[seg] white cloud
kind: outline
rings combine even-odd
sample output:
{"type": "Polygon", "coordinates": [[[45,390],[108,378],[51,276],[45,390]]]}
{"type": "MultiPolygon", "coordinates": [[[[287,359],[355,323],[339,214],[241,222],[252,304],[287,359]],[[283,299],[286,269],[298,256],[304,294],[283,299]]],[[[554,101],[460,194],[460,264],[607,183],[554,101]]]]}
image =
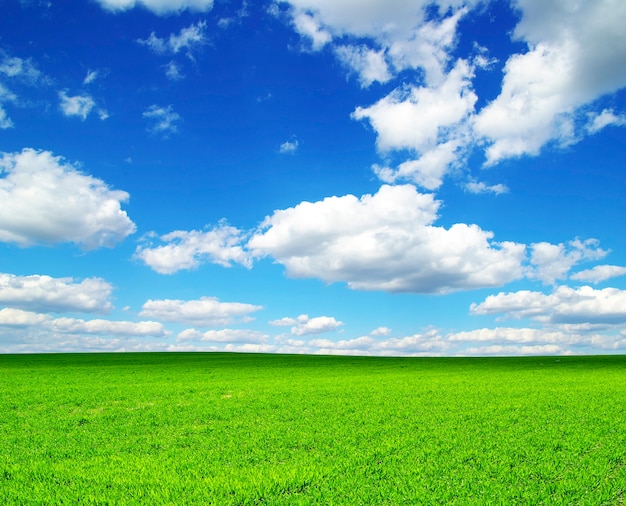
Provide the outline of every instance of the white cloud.
{"type": "Polygon", "coordinates": [[[183,79],[185,77],[182,73],[180,68],[174,61],[170,61],[165,67],[165,73],[168,79],[175,81],[183,79]]]}
{"type": "Polygon", "coordinates": [[[384,83],[390,80],[391,76],[385,57],[383,50],[377,51],[362,45],[360,46],[344,45],[336,47],[335,52],[337,56],[347,67],[355,72],[358,76],[362,87],[368,87],[374,82],[384,83]]]}
{"type": "Polygon", "coordinates": [[[488,141],[486,165],[492,165],[505,158],[523,155],[536,155],[545,144],[552,140],[565,145],[576,141],[581,134],[574,126],[575,115],[578,109],[602,96],[626,86],[626,68],[622,63],[626,58],[626,35],[621,22],[626,16],[626,3],[610,0],[600,0],[593,2],[545,2],[541,0],[517,0],[516,5],[523,15],[515,30],[515,37],[528,43],[528,52],[511,56],[505,65],[505,74],[500,95],[477,115],[474,131],[488,141]]]}
{"type": "Polygon", "coordinates": [[[250,256],[243,248],[241,244],[244,238],[242,232],[234,227],[223,222],[213,228],[203,231],[175,231],[161,236],[159,240],[166,243],[165,245],[153,246],[138,246],[135,256],[156,271],[162,274],[171,274],[184,269],[193,269],[199,266],[201,262],[208,261],[226,267],[236,263],[249,268],[252,262],[250,256]]]}
{"type": "Polygon", "coordinates": [[[73,242],[88,250],[103,247],[111,247],[135,231],[135,225],[121,208],[121,203],[128,200],[129,196],[125,191],[112,190],[101,180],[82,173],[50,152],[26,148],[20,153],[3,153],[0,159],[0,217],[0,241],[26,246],[41,243],[73,242]]]}
{"type": "Polygon", "coordinates": [[[307,345],[313,348],[315,353],[330,354],[355,355],[396,356],[432,356],[444,354],[449,348],[449,344],[435,331],[430,331],[423,334],[417,334],[400,338],[392,338],[379,340],[369,336],[364,336],[352,339],[336,341],[325,339],[315,339],[308,341],[307,345]]]}
{"type": "Polygon", "coordinates": [[[589,121],[586,128],[589,133],[594,134],[606,127],[611,125],[618,126],[626,126],[626,115],[615,115],[614,110],[605,109],[600,113],[589,113],[588,116],[589,121]]]}
{"type": "Polygon", "coordinates": [[[112,305],[109,300],[112,290],[112,285],[99,278],[87,278],[79,282],[71,278],[55,278],[44,275],[16,276],[12,274],[0,273],[0,303],[10,307],[45,312],[54,312],[71,311],[105,313],[112,309],[112,305]]]}
{"type": "Polygon", "coordinates": [[[298,140],[296,139],[295,139],[291,141],[286,141],[280,145],[279,152],[282,154],[292,154],[296,152],[298,148],[299,144],[298,140]]]}
{"type": "Polygon", "coordinates": [[[370,335],[373,336],[379,337],[380,336],[386,336],[390,334],[391,333],[391,329],[383,326],[384,327],[379,327],[370,332],[370,335]]]}
{"type": "MultiPolygon", "coordinates": [[[[259,344],[265,343],[270,339],[268,335],[257,331],[242,329],[228,329],[211,330],[204,332],[200,332],[195,329],[188,329],[179,333],[176,340],[180,342],[191,341],[201,341],[219,343],[236,343],[259,344]]],[[[249,349],[225,349],[225,351],[247,351],[254,352],[262,350],[247,348],[249,349]]]]}
{"type": "Polygon", "coordinates": [[[194,49],[206,44],[206,22],[200,21],[180,30],[179,34],[172,34],[167,38],[160,38],[156,36],[155,32],[151,33],[147,40],[139,39],[138,42],[149,47],[154,52],[160,54],[167,53],[176,54],[185,49],[190,56],[194,49]]]}
{"type": "Polygon", "coordinates": [[[25,59],[10,56],[0,49],[0,73],[10,78],[15,78],[20,79],[28,83],[33,84],[40,80],[45,79],[41,72],[37,69],[31,59],[25,59]]]}
{"type": "Polygon", "coordinates": [[[237,321],[252,321],[250,314],[264,308],[262,306],[233,302],[221,302],[215,297],[203,297],[198,300],[185,301],[181,300],[148,300],[143,306],[139,315],[143,317],[152,318],[162,321],[182,323],[203,326],[227,325],[237,321]]]}
{"type": "Polygon", "coordinates": [[[570,279],[585,282],[590,282],[596,284],[611,278],[626,275],[626,267],[611,265],[598,265],[591,269],[581,271],[570,276],[570,279]]]}
{"type": "Polygon", "coordinates": [[[112,335],[128,337],[164,337],[168,334],[161,323],[148,321],[134,322],[97,319],[87,320],[66,317],[54,318],[49,315],[10,308],[2,308],[0,312],[0,326],[11,327],[25,327],[46,332],[48,336],[52,337],[56,334],[83,334],[108,336],[112,335]]]}
{"type": "Polygon", "coordinates": [[[178,127],[177,123],[181,120],[180,115],[173,110],[173,106],[169,105],[165,107],[161,107],[156,105],[152,105],[143,113],[143,117],[147,118],[153,122],[152,126],[149,129],[152,133],[161,134],[166,137],[171,133],[177,132],[178,127]]]}
{"type": "Polygon", "coordinates": [[[63,112],[67,116],[79,116],[84,121],[96,104],[94,100],[88,95],[81,96],[79,95],[70,97],[64,92],[59,92],[59,97],[61,100],[60,106],[63,112]]]}
{"type": "Polygon", "coordinates": [[[100,74],[98,70],[89,70],[86,76],[83,81],[83,84],[89,84],[93,82],[98,78],[100,74]]]}
{"type": "Polygon", "coordinates": [[[428,82],[432,84],[441,79],[448,61],[448,51],[454,46],[456,29],[459,20],[467,11],[466,7],[478,3],[474,1],[445,1],[433,2],[425,0],[375,0],[364,3],[358,0],[288,0],[277,3],[289,6],[288,13],[297,32],[310,41],[313,51],[338,41],[337,54],[341,60],[359,74],[361,82],[366,86],[374,81],[386,79],[386,75],[408,68],[423,68],[428,82]],[[438,8],[438,16],[426,21],[426,9],[434,5],[438,8]],[[368,38],[374,48],[365,48],[358,42],[368,38]],[[345,44],[345,39],[353,39],[355,43],[345,44]]]}
{"type": "Polygon", "coordinates": [[[422,86],[407,86],[397,89],[370,107],[357,107],[351,116],[355,119],[360,120],[367,119],[377,133],[377,147],[383,153],[393,150],[408,150],[419,158],[402,163],[397,170],[375,167],[375,171],[382,180],[389,183],[402,179],[410,181],[432,190],[440,187],[444,175],[459,157],[459,150],[465,144],[466,124],[473,110],[477,97],[471,88],[472,69],[464,60],[459,60],[440,85],[432,87],[422,86]]]}
{"type": "Polygon", "coordinates": [[[2,102],[14,102],[17,98],[15,94],[14,94],[3,85],[0,82],[0,129],[4,129],[13,128],[14,124],[10,117],[7,114],[6,110],[2,106],[2,102]]]}
{"type": "Polygon", "coordinates": [[[530,261],[532,265],[532,269],[528,272],[528,277],[538,279],[547,284],[554,284],[557,280],[566,278],[572,267],[581,261],[601,259],[609,253],[599,248],[598,241],[594,239],[590,239],[583,241],[577,240],[571,241],[566,245],[562,244],[555,245],[546,242],[536,243],[531,245],[531,256],[530,261]]]}
{"type": "Polygon", "coordinates": [[[279,320],[275,320],[269,323],[274,326],[292,326],[291,330],[291,334],[298,336],[323,333],[334,331],[341,326],[344,322],[337,321],[334,317],[322,316],[311,318],[308,315],[304,314],[294,318],[285,317],[279,320]]]}
{"type": "Polygon", "coordinates": [[[353,289],[427,293],[441,293],[500,285],[521,277],[525,249],[523,245],[509,242],[497,243],[491,241],[493,234],[482,230],[476,225],[456,224],[448,229],[431,225],[436,220],[439,204],[430,194],[419,194],[412,185],[396,186],[383,185],[375,195],[332,197],[314,203],[304,202],[292,208],[276,211],[264,221],[260,230],[248,241],[248,247],[257,256],[269,255],[285,267],[291,277],[315,277],[327,282],[345,281],[353,289]]]}
{"type": "Polygon", "coordinates": [[[626,324],[626,291],[613,288],[598,290],[585,286],[575,289],[564,286],[558,286],[550,295],[525,290],[488,296],[481,304],[472,304],[470,308],[471,313],[479,315],[494,314],[502,314],[508,318],[529,318],[543,323],[556,324],[578,324],[582,323],[597,324],[626,324]]]}
{"type": "Polygon", "coordinates": [[[476,194],[489,193],[493,193],[497,195],[503,194],[509,192],[509,188],[504,184],[488,185],[483,182],[470,181],[465,184],[465,189],[470,193],[476,194]]]}
{"type": "Polygon", "coordinates": [[[11,119],[7,114],[4,108],[0,106],[0,129],[6,129],[11,128],[15,125],[11,119]]]}
{"type": "Polygon", "coordinates": [[[211,9],[213,5],[213,0],[96,0],[104,9],[115,12],[124,11],[138,6],[142,6],[158,15],[163,15],[180,12],[187,9],[197,11],[207,11],[211,9]]]}
{"type": "MultiPolygon", "coordinates": [[[[63,91],[59,92],[59,97],[61,101],[60,106],[62,111],[65,116],[78,116],[84,121],[90,113],[96,107],[96,103],[90,95],[81,95],[69,96],[63,91]]],[[[108,119],[108,113],[103,109],[96,109],[101,120],[108,119]]]]}

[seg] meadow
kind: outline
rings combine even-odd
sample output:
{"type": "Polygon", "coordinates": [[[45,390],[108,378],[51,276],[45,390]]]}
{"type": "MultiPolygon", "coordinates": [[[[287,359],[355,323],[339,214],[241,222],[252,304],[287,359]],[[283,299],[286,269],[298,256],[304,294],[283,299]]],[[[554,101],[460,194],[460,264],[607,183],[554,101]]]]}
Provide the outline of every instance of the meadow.
{"type": "Polygon", "coordinates": [[[0,504],[309,505],[491,504],[498,505],[622,505],[626,494],[626,356],[499,358],[379,358],[202,353],[0,355],[0,504]]]}

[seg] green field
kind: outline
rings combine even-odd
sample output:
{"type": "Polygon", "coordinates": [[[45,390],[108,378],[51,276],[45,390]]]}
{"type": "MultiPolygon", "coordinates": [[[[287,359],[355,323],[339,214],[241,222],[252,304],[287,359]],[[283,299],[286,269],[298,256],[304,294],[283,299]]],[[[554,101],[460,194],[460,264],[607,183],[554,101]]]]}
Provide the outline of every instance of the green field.
{"type": "Polygon", "coordinates": [[[409,505],[424,504],[530,504],[623,504],[626,493],[626,356],[502,358],[371,358],[193,353],[0,355],[0,504],[213,504],[224,505],[283,504],[409,505]]]}

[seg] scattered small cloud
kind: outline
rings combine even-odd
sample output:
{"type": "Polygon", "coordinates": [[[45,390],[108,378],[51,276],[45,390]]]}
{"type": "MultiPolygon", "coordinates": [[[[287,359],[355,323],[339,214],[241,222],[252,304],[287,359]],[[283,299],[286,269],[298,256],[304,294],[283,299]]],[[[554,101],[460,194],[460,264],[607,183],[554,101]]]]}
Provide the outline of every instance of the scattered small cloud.
{"type": "Polygon", "coordinates": [[[282,154],[294,154],[297,150],[299,146],[299,143],[297,139],[294,139],[290,141],[286,141],[280,145],[279,152],[282,154]]]}
{"type": "Polygon", "coordinates": [[[170,134],[178,132],[178,124],[181,119],[180,115],[174,111],[172,105],[164,106],[151,105],[143,114],[143,117],[149,119],[152,123],[148,130],[155,134],[160,134],[167,138],[170,134]]]}
{"type": "Polygon", "coordinates": [[[154,52],[158,54],[176,54],[184,50],[190,58],[194,51],[207,43],[206,30],[206,21],[201,21],[182,29],[176,34],[171,34],[166,38],[159,38],[153,31],[147,39],[138,39],[137,42],[146,46],[154,52]]]}
{"type": "Polygon", "coordinates": [[[78,95],[70,96],[64,91],[59,92],[59,97],[61,101],[60,108],[65,116],[78,116],[84,121],[91,112],[95,108],[100,119],[103,120],[107,119],[109,116],[107,111],[100,108],[96,108],[96,103],[90,95],[78,95]]]}
{"type": "Polygon", "coordinates": [[[88,70],[87,74],[83,81],[84,86],[85,85],[93,83],[99,76],[100,74],[98,70],[88,70]]]}
{"type": "Polygon", "coordinates": [[[269,322],[270,325],[277,326],[291,326],[291,334],[293,335],[300,336],[330,332],[335,330],[341,326],[344,322],[338,321],[333,317],[322,316],[311,318],[307,314],[303,314],[295,318],[291,318],[287,317],[269,322]]]}
{"type": "Polygon", "coordinates": [[[493,193],[497,195],[508,193],[509,189],[506,185],[502,184],[488,185],[483,182],[470,181],[464,185],[465,189],[470,193],[477,194],[489,193],[493,193]]]}

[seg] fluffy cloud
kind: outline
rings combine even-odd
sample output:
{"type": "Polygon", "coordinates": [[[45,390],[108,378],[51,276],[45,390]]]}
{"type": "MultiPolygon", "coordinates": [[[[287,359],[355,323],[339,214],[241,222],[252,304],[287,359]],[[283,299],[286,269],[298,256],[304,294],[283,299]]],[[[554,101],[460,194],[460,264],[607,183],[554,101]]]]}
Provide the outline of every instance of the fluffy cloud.
{"type": "Polygon", "coordinates": [[[287,317],[270,322],[270,325],[279,326],[291,326],[291,334],[299,336],[324,333],[333,331],[343,325],[343,322],[337,321],[334,317],[322,316],[311,318],[308,315],[304,314],[294,318],[287,317]]]}
{"type": "Polygon", "coordinates": [[[155,32],[152,32],[146,40],[139,39],[138,42],[148,47],[156,53],[161,54],[167,53],[176,54],[185,49],[189,56],[194,49],[206,44],[206,22],[202,21],[182,29],[176,34],[170,34],[168,38],[160,38],[156,36],[155,32]]]}
{"type": "Polygon", "coordinates": [[[585,282],[590,282],[596,284],[611,278],[626,275],[626,267],[611,265],[598,265],[593,268],[579,272],[570,276],[570,279],[585,282]]]}
{"type": "Polygon", "coordinates": [[[596,260],[604,257],[608,252],[598,247],[598,241],[594,239],[590,239],[583,241],[577,240],[571,241],[566,245],[562,244],[556,245],[544,242],[532,244],[530,261],[532,265],[532,269],[528,274],[528,277],[538,279],[547,284],[553,284],[557,280],[566,278],[568,273],[573,266],[582,261],[589,260],[596,260]]]}
{"type": "Polygon", "coordinates": [[[141,246],[137,248],[135,256],[156,271],[162,274],[171,274],[184,269],[192,269],[198,267],[201,262],[208,261],[226,267],[236,263],[249,268],[252,262],[250,256],[241,245],[244,236],[241,231],[223,222],[211,229],[204,231],[176,231],[163,235],[159,239],[167,244],[156,246],[141,246]]]}
{"type": "MultiPolygon", "coordinates": [[[[190,341],[200,341],[218,343],[240,343],[257,344],[266,343],[270,339],[268,335],[254,330],[236,329],[231,329],[211,330],[204,332],[200,332],[195,329],[187,329],[178,334],[177,341],[181,342],[190,341]]],[[[255,352],[256,350],[250,349],[249,351],[255,352]]],[[[231,350],[234,351],[246,351],[244,350],[231,350]]]]}
{"type": "Polygon", "coordinates": [[[148,321],[137,322],[105,320],[101,319],[85,320],[65,317],[61,318],[54,318],[49,315],[31,312],[18,309],[5,308],[0,311],[0,326],[15,327],[39,327],[43,330],[57,334],[73,334],[108,335],[135,337],[165,337],[167,333],[161,323],[148,321]]]}
{"type": "Polygon", "coordinates": [[[0,273],[0,304],[16,308],[47,312],[58,312],[69,311],[105,313],[112,309],[112,305],[109,300],[112,292],[112,285],[99,278],[88,278],[78,282],[71,278],[55,278],[43,275],[18,276],[4,273],[0,273]]]}
{"type": "Polygon", "coordinates": [[[314,203],[304,202],[292,208],[276,211],[264,221],[260,230],[250,239],[248,246],[256,256],[270,255],[279,263],[285,266],[291,277],[315,277],[327,282],[345,281],[354,289],[426,293],[441,293],[492,286],[498,286],[521,277],[525,246],[511,242],[491,243],[493,234],[482,230],[477,225],[456,224],[448,229],[431,225],[436,220],[439,204],[430,194],[419,194],[413,186],[384,186],[375,195],[332,197],[314,203]]]}
{"type": "Polygon", "coordinates": [[[481,304],[472,304],[470,308],[471,313],[479,315],[494,314],[502,314],[508,318],[529,318],[543,323],[554,324],[622,324],[626,323],[626,291],[613,288],[598,290],[585,286],[575,289],[564,286],[559,286],[550,295],[526,290],[488,296],[481,304]]]}
{"type": "Polygon", "coordinates": [[[357,46],[347,45],[337,47],[335,50],[337,56],[346,66],[357,74],[361,83],[362,87],[368,87],[374,82],[378,82],[383,83],[389,81],[391,77],[387,63],[385,59],[383,50],[376,51],[365,46],[357,46]]]}
{"type": "Polygon", "coordinates": [[[428,83],[433,84],[442,79],[448,60],[448,51],[454,46],[456,29],[459,20],[467,11],[466,7],[478,3],[474,1],[459,2],[455,1],[398,0],[390,1],[374,0],[366,3],[356,0],[331,1],[327,0],[288,0],[277,3],[288,7],[287,12],[296,31],[310,43],[313,50],[318,50],[327,45],[339,41],[335,49],[340,60],[358,74],[362,84],[366,86],[375,81],[385,82],[391,75],[391,70],[395,73],[407,68],[423,68],[428,83]],[[431,10],[427,18],[426,9],[434,5],[437,9],[437,13],[431,10]],[[366,38],[368,45],[361,43],[366,38]]]}
{"type": "Polygon", "coordinates": [[[135,225],[121,209],[121,203],[127,201],[129,196],[126,192],[111,189],[101,180],[80,172],[73,166],[47,151],[38,151],[26,148],[21,153],[3,153],[0,159],[0,217],[0,241],[26,246],[39,243],[73,242],[88,250],[103,247],[111,247],[135,231],[135,225]]]}
{"type": "Polygon", "coordinates": [[[352,116],[355,120],[367,119],[377,133],[377,148],[384,153],[391,150],[408,150],[419,158],[402,163],[396,170],[376,168],[376,172],[383,181],[391,183],[399,179],[409,180],[431,190],[438,188],[446,171],[457,160],[459,148],[463,147],[465,131],[464,126],[473,110],[477,97],[471,88],[472,69],[465,61],[459,60],[456,65],[447,75],[444,82],[436,86],[408,86],[394,91],[370,107],[357,107],[352,116]]]}
{"type": "Polygon", "coordinates": [[[475,133],[485,138],[490,144],[486,152],[488,165],[494,164],[505,158],[527,154],[536,155],[544,144],[552,140],[564,145],[576,141],[575,114],[579,108],[606,94],[626,86],[626,68],[621,64],[626,58],[626,33],[623,29],[621,20],[626,16],[626,4],[612,0],[599,0],[595,2],[573,2],[560,1],[547,3],[540,0],[517,0],[516,4],[523,15],[514,33],[515,38],[526,42],[529,49],[527,53],[514,55],[507,61],[501,94],[476,117],[475,133]]]}
{"type": "Polygon", "coordinates": [[[142,6],[159,15],[164,15],[182,11],[188,9],[198,11],[207,11],[211,9],[213,5],[213,0],[97,0],[100,5],[107,10],[115,12],[124,11],[138,6],[142,6]]]}
{"type": "MultiPolygon", "coordinates": [[[[78,116],[84,121],[91,112],[96,106],[96,104],[92,97],[88,95],[81,95],[69,96],[63,91],[59,92],[60,104],[60,108],[65,116],[78,116]]],[[[108,119],[108,113],[103,109],[96,109],[101,120],[108,119]]]]}
{"type": "Polygon", "coordinates": [[[143,306],[139,316],[157,319],[162,321],[183,323],[202,326],[226,325],[238,321],[248,321],[252,319],[248,314],[261,310],[263,306],[233,302],[220,302],[217,298],[209,297],[203,297],[198,300],[183,301],[179,300],[148,300],[143,306]]]}
{"type": "Polygon", "coordinates": [[[161,134],[165,137],[168,137],[170,133],[175,133],[178,128],[177,123],[181,120],[180,115],[173,110],[173,106],[169,105],[165,107],[155,105],[151,105],[143,114],[144,117],[152,121],[152,124],[148,131],[157,134],[161,134]]]}

